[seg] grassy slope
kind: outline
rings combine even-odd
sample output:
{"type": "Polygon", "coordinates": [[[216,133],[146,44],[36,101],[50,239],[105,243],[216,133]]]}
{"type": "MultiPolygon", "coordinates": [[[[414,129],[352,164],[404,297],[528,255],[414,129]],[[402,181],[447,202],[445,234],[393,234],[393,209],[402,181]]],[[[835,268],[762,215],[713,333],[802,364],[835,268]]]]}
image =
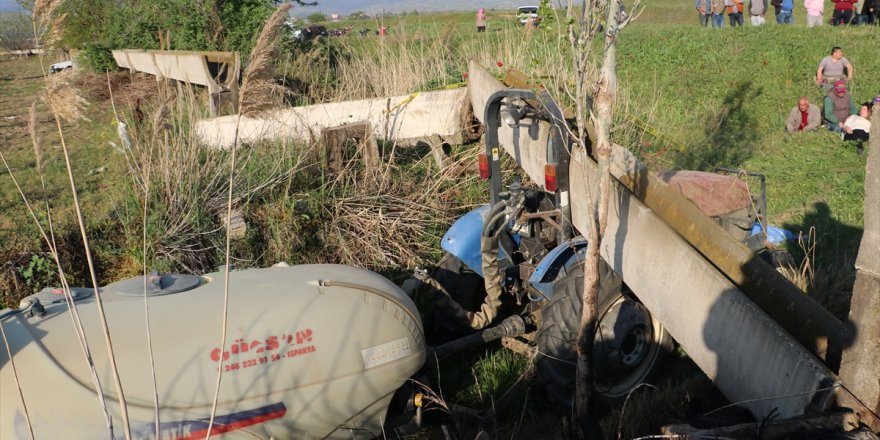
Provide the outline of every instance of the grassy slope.
{"type": "Polygon", "coordinates": [[[820,105],[823,92],[812,83],[817,63],[834,46],[842,46],[856,70],[852,90],[855,99],[860,103],[880,93],[880,87],[870,80],[880,75],[880,61],[876,56],[876,48],[880,46],[880,34],[870,29],[817,28],[770,26],[713,31],[694,26],[644,25],[627,29],[621,40],[620,69],[621,83],[632,102],[644,103],[632,113],[647,121],[646,139],[640,147],[648,160],[658,167],[710,168],[715,165],[744,168],[766,174],[768,182],[768,204],[772,222],[783,225],[796,232],[815,227],[818,238],[817,265],[826,272],[834,288],[846,291],[851,287],[852,263],[861,233],[863,186],[865,158],[856,155],[852,147],[844,146],[839,138],[824,130],[791,136],[784,132],[785,119],[799,96],[804,95],[820,105]]]}
{"type": "MultiPolygon", "coordinates": [[[[45,201],[51,205],[53,218],[60,234],[59,243],[78,243],[70,188],[56,124],[42,98],[44,84],[39,58],[0,61],[0,147],[12,170],[41,219],[45,219],[45,201]],[[46,185],[45,199],[42,194],[33,145],[28,130],[29,106],[36,102],[36,130],[42,146],[46,185]]],[[[62,123],[84,212],[90,223],[95,224],[106,219],[121,189],[125,171],[117,159],[121,156],[113,151],[107,141],[118,142],[108,102],[88,105],[85,116],[90,120],[62,123]]],[[[31,252],[41,252],[44,248],[41,238],[5,168],[0,166],[0,271],[14,271],[30,262],[31,252]]],[[[4,302],[8,293],[0,289],[0,305],[4,302]]],[[[81,270],[73,269],[74,279],[81,270]]],[[[50,280],[33,280],[45,283],[50,280]]]]}

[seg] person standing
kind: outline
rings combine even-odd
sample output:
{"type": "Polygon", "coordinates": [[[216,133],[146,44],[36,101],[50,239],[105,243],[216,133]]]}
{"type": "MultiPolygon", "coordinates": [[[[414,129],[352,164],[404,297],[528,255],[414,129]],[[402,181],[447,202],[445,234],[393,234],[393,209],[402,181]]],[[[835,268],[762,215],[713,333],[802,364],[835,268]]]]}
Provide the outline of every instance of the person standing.
{"type": "Polygon", "coordinates": [[[836,26],[841,24],[845,25],[850,24],[853,17],[854,10],[854,6],[857,0],[830,0],[835,4],[832,19],[832,24],[836,26]]]}
{"type": "Polygon", "coordinates": [[[712,28],[722,29],[724,24],[724,14],[726,9],[724,0],[711,0],[711,12],[712,28]]]}
{"type": "Polygon", "coordinates": [[[727,0],[728,15],[730,24],[731,27],[742,26],[744,25],[743,12],[744,8],[743,4],[743,0],[727,0]]]}
{"type": "Polygon", "coordinates": [[[865,18],[867,24],[874,25],[880,25],[880,0],[866,0],[863,8],[862,13],[865,18]]]}
{"type": "Polygon", "coordinates": [[[821,26],[824,20],[824,0],[804,0],[804,7],[806,10],[806,17],[807,27],[821,26]]]}
{"type": "Polygon", "coordinates": [[[778,18],[781,10],[781,6],[782,0],[770,0],[770,4],[774,9],[774,17],[778,24],[778,18]]]}
{"type": "Polygon", "coordinates": [[[700,25],[707,28],[710,18],[711,14],[711,0],[695,0],[695,7],[698,13],[699,13],[700,25]]]}
{"type": "Polygon", "coordinates": [[[843,55],[843,50],[839,47],[833,47],[830,55],[822,59],[817,69],[816,78],[816,84],[821,87],[826,88],[832,83],[838,80],[852,81],[854,70],[852,64],[843,55]]]}
{"type": "Polygon", "coordinates": [[[768,5],[767,0],[750,0],[749,9],[750,21],[753,26],[762,26],[765,22],[765,15],[767,11],[767,7],[768,5]]]}
{"type": "Polygon", "coordinates": [[[844,122],[849,116],[857,114],[858,109],[854,104],[851,97],[843,80],[837,80],[834,84],[832,89],[825,97],[823,103],[823,117],[829,130],[839,133],[843,133],[844,122]]]}
{"type": "Polygon", "coordinates": [[[817,105],[811,104],[806,96],[801,96],[797,105],[791,110],[786,123],[786,128],[789,133],[793,133],[803,131],[811,131],[816,129],[821,123],[821,111],[817,105]]]}
{"type": "Polygon", "coordinates": [[[793,25],[793,0],[781,0],[780,6],[777,13],[776,18],[777,24],[784,24],[793,25]]]}
{"type": "Polygon", "coordinates": [[[483,8],[480,8],[476,15],[476,25],[478,33],[485,32],[487,23],[486,16],[483,8]]]}

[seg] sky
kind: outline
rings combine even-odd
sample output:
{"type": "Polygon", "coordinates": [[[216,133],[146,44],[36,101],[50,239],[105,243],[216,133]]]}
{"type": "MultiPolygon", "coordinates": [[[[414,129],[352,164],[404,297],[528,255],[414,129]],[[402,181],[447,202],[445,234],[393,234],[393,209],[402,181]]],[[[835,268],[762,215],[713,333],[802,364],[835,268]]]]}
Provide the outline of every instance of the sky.
{"type": "Polygon", "coordinates": [[[9,12],[24,11],[15,1],[11,0],[0,0],[0,12],[9,12]]]}

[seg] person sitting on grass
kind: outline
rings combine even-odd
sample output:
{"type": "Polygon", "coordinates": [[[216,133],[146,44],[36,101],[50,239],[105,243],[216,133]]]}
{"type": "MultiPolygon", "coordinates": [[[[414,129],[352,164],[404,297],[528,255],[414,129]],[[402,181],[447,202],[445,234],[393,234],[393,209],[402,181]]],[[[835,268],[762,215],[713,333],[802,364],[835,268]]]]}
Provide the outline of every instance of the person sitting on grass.
{"type": "Polygon", "coordinates": [[[830,87],[830,85],[838,80],[842,80],[851,81],[853,77],[853,67],[849,60],[844,57],[842,48],[838,47],[833,47],[830,55],[823,58],[818,66],[816,76],[816,84],[821,87],[826,88],[830,87]]]}
{"type": "Polygon", "coordinates": [[[844,141],[854,141],[857,153],[862,155],[864,142],[869,141],[870,126],[871,126],[870,120],[872,113],[871,102],[865,102],[860,107],[858,115],[852,115],[846,118],[843,124],[841,136],[844,141]]]}
{"type": "Polygon", "coordinates": [[[798,104],[791,110],[786,123],[786,128],[789,133],[793,133],[803,131],[811,131],[816,129],[821,123],[821,111],[817,105],[811,104],[806,96],[801,96],[798,101],[798,104]]]}
{"type": "Polygon", "coordinates": [[[823,103],[823,115],[828,129],[840,134],[843,130],[844,121],[848,116],[857,114],[858,109],[854,104],[851,97],[843,80],[839,80],[834,83],[832,90],[825,96],[823,103]]]}

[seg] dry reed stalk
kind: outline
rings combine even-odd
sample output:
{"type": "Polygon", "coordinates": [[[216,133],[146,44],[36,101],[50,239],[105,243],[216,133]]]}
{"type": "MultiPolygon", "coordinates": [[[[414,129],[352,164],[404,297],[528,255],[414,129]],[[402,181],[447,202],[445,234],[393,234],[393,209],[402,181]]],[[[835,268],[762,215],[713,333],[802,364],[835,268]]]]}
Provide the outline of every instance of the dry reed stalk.
{"type": "Polygon", "coordinates": [[[11,368],[14,381],[18,394],[20,403],[22,407],[27,428],[31,440],[35,440],[33,426],[19,378],[14,359],[13,352],[10,347],[6,334],[3,328],[2,322],[0,322],[0,337],[2,337],[3,343],[6,350],[8,362],[11,368]]]}
{"type": "Polygon", "coordinates": [[[36,129],[36,102],[33,102],[29,109],[28,129],[34,150],[34,154],[36,163],[36,168],[39,175],[43,176],[43,156],[41,140],[36,129]]]}
{"type": "Polygon", "coordinates": [[[56,9],[65,1],[63,0],[37,0],[34,2],[34,6],[33,13],[34,17],[44,19],[51,17],[56,9]]]}
{"type": "Polygon", "coordinates": [[[247,67],[243,75],[242,84],[240,91],[240,113],[245,116],[257,115],[278,105],[277,96],[283,96],[285,89],[274,82],[274,61],[277,54],[280,32],[291,7],[291,3],[284,3],[276,9],[264,26],[251,53],[247,67]]]}
{"type": "MultiPolygon", "coordinates": [[[[381,40],[381,44],[365,50],[355,51],[343,41],[341,50],[352,53],[352,57],[338,59],[335,69],[331,72],[337,84],[331,99],[336,100],[347,100],[400,95],[412,92],[424,87],[425,83],[431,80],[446,80],[448,68],[453,62],[455,55],[450,46],[454,33],[446,27],[437,39],[431,40],[410,38],[404,33],[391,37],[386,37],[381,40]]],[[[326,68],[315,64],[312,69],[319,72],[326,68]]]]}
{"type": "Polygon", "coordinates": [[[67,17],[66,13],[55,16],[49,15],[48,16],[52,21],[44,20],[44,22],[49,22],[44,26],[40,26],[43,34],[42,39],[44,47],[53,48],[59,48],[62,35],[61,33],[63,29],[64,23],[67,17]]]}
{"type": "Polygon", "coordinates": [[[62,120],[66,122],[73,122],[79,120],[89,120],[85,115],[85,109],[89,103],[81,96],[79,91],[71,84],[72,76],[72,72],[63,72],[46,79],[46,89],[45,100],[54,115],[62,120]]]}
{"type": "MultiPolygon", "coordinates": [[[[43,55],[40,55],[40,63],[45,85],[46,99],[53,114],[67,173],[84,252],[93,288],[93,292],[107,352],[108,360],[116,390],[116,395],[123,424],[123,433],[126,439],[131,439],[131,432],[127,405],[119,374],[103,303],[97,281],[95,267],[87,236],[80,202],[71,164],[69,151],[61,124],[64,113],[72,108],[76,109],[83,103],[78,100],[75,91],[73,96],[67,96],[60,90],[52,90],[52,85],[47,74],[43,55]],[[65,97],[70,98],[69,107],[62,101],[65,97]]],[[[56,263],[69,309],[76,328],[86,361],[90,368],[95,385],[98,399],[104,414],[110,436],[114,437],[112,422],[95,368],[89,352],[88,345],[65,278],[59,261],[57,249],[54,245],[54,234],[51,242],[47,237],[23,193],[16,183],[18,189],[38,227],[51,250],[56,263]]],[[[39,37],[37,17],[51,17],[55,10],[63,1],[53,0],[39,1],[35,5],[35,15],[32,24],[35,39],[39,37]]],[[[67,114],[72,120],[76,118],[76,111],[67,114]]],[[[8,170],[5,158],[2,159],[8,170]]]]}

